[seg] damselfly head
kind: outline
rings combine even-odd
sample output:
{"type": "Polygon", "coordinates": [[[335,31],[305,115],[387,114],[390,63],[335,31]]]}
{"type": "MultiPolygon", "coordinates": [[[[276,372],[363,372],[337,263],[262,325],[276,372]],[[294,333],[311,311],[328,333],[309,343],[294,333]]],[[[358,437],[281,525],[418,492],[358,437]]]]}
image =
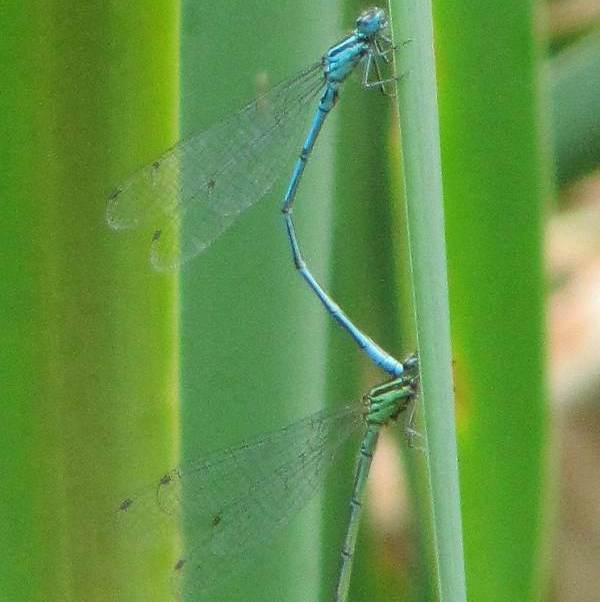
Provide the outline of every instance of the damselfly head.
{"type": "Polygon", "coordinates": [[[367,38],[372,38],[378,34],[388,26],[387,16],[384,10],[377,7],[372,7],[372,8],[365,10],[358,18],[356,22],[356,30],[359,35],[362,35],[367,38]]]}

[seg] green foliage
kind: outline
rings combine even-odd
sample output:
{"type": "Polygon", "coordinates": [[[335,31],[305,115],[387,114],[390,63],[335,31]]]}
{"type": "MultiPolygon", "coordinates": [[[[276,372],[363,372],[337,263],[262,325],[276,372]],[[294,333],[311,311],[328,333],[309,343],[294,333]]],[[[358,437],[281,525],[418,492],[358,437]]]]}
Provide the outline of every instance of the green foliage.
{"type": "MultiPolygon", "coordinates": [[[[396,41],[413,39],[402,46],[399,63],[400,73],[406,73],[406,81],[400,81],[398,102],[403,148],[412,270],[414,283],[418,344],[421,372],[423,419],[427,452],[427,474],[431,498],[431,524],[429,548],[435,559],[435,568],[431,571],[437,578],[437,599],[461,602],[466,600],[456,439],[455,428],[453,384],[452,379],[444,214],[435,68],[433,50],[433,24],[430,4],[421,2],[398,2],[395,7],[396,41]]],[[[426,515],[427,506],[421,505],[421,512],[426,515]]]]}
{"type": "Polygon", "coordinates": [[[600,78],[598,66],[600,62],[600,32],[596,31],[587,35],[550,60],[546,74],[549,80],[554,151],[555,172],[559,184],[564,185],[594,169],[600,164],[600,120],[598,116],[598,98],[600,98],[600,78]]]}
{"type": "MultiPolygon", "coordinates": [[[[163,580],[178,542],[165,538],[163,555],[136,558],[132,577],[127,546],[106,529],[114,504],[183,458],[188,458],[304,416],[320,406],[356,398],[383,378],[329,318],[293,269],[279,211],[285,176],[272,193],[178,278],[152,273],[147,261],[148,237],[110,233],[104,223],[105,200],[112,187],[137,167],[154,158],[177,139],[178,87],[182,89],[181,132],[203,128],[320,56],[365,6],[359,2],[336,3],[233,1],[220,6],[187,1],[181,22],[172,2],[135,2],[30,4],[3,8],[2,136],[3,311],[4,436],[0,445],[3,477],[0,590],[12,600],[51,600],[163,599],[169,594],[163,580]]],[[[350,81],[323,132],[300,189],[296,213],[298,232],[310,267],[349,315],[379,343],[399,358],[414,346],[413,307],[424,374],[420,427],[427,437],[427,467],[416,450],[407,451],[416,545],[394,532],[395,546],[386,547],[367,512],[361,533],[350,600],[464,600],[464,579],[471,600],[537,600],[541,597],[545,537],[547,419],[543,322],[542,216],[553,187],[547,126],[553,124],[558,181],[566,182],[597,165],[598,38],[594,33],[550,65],[551,93],[540,90],[543,72],[532,2],[435,2],[435,74],[427,4],[398,0],[391,3],[398,57],[401,140],[393,102],[350,81]],[[457,418],[460,497],[454,437],[454,412],[457,418]],[[398,541],[408,549],[406,565],[399,566],[398,541]],[[408,285],[410,257],[414,295],[408,285]],[[400,208],[404,189],[409,211],[400,208]],[[407,251],[406,222],[412,237],[407,251]]],[[[278,541],[269,542],[251,574],[232,578],[213,600],[329,600],[335,578],[356,449],[351,449],[325,492],[278,541]]]]}
{"type": "Polygon", "coordinates": [[[141,162],[146,161],[173,140],[175,76],[172,67],[177,51],[177,12],[168,4],[151,1],[128,8],[116,3],[47,2],[44,6],[29,2],[3,8],[2,56],[6,58],[2,76],[2,206],[4,233],[1,260],[6,296],[2,296],[4,409],[2,446],[3,476],[0,590],[4,599],[24,601],[89,601],[115,599],[115,587],[127,598],[133,592],[152,591],[153,564],[137,582],[122,572],[117,542],[106,533],[121,491],[138,485],[170,454],[168,440],[173,441],[173,394],[175,367],[173,280],[158,280],[147,268],[146,241],[139,240],[127,254],[104,225],[105,200],[111,188],[141,162]],[[159,19],[163,27],[158,36],[152,25],[159,19]],[[158,121],[153,106],[164,107],[158,121]],[[151,96],[139,96],[140,89],[151,90],[151,96]]]}
{"type": "MultiPolygon", "coordinates": [[[[236,224],[182,274],[182,325],[181,330],[183,455],[190,459],[204,452],[243,441],[262,432],[281,427],[322,407],[326,373],[324,367],[329,319],[293,268],[280,209],[287,173],[283,175],[270,194],[242,216],[236,224]]],[[[182,130],[199,129],[244,106],[256,94],[293,75],[318,58],[339,32],[332,6],[315,12],[308,3],[263,3],[238,0],[207,15],[195,1],[185,4],[182,38],[182,130]]],[[[211,593],[211,600],[313,600],[318,598],[320,564],[319,545],[320,516],[315,503],[275,539],[248,553],[258,556],[250,571],[231,575],[219,590],[211,593]]],[[[296,210],[298,232],[309,262],[319,276],[326,274],[329,243],[328,220],[332,182],[328,163],[331,152],[330,123],[319,142],[302,184],[296,210]]],[[[337,548],[326,555],[337,559],[337,548]]]]}
{"type": "Polygon", "coordinates": [[[461,497],[469,597],[474,600],[534,600],[539,598],[543,519],[546,497],[547,401],[545,387],[545,371],[542,248],[542,220],[544,204],[551,190],[542,147],[544,120],[540,112],[540,49],[534,35],[534,3],[516,1],[502,4],[437,2],[435,8],[436,40],[452,332],[460,456],[461,497]]]}

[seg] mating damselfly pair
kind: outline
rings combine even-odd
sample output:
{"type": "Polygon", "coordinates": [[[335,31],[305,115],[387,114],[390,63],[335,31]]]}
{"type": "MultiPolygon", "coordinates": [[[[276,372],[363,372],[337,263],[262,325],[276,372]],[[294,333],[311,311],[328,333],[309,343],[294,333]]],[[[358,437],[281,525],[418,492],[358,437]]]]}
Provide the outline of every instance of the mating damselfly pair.
{"type": "Polygon", "coordinates": [[[295,267],[332,317],[346,330],[373,362],[392,376],[392,381],[371,390],[364,398],[367,403],[328,413],[319,413],[241,447],[225,450],[178,468],[161,478],[144,493],[122,500],[118,512],[121,532],[135,534],[137,518],[155,512],[162,518],[185,523],[183,552],[173,565],[172,576],[178,591],[204,591],[215,585],[225,566],[234,566],[233,557],[244,556],[244,546],[240,546],[240,533],[246,534],[245,547],[257,541],[256,533],[268,532],[266,525],[279,525],[299,508],[319,483],[333,451],[361,424],[366,425],[354,484],[348,530],[342,552],[341,566],[335,600],[347,599],[352,556],[356,538],[360,505],[372,456],[381,426],[399,415],[415,397],[417,364],[415,356],[402,363],[383,350],[359,329],[321,287],[304,262],[292,218],[292,209],[301,178],[325,119],[337,101],[340,87],[358,65],[364,65],[363,86],[391,94],[396,78],[381,75],[391,64],[394,47],[387,34],[388,23],[385,11],[373,7],[359,15],[355,29],[299,75],[281,83],[233,115],[205,131],[187,138],[127,179],[108,199],[107,222],[114,230],[149,227],[150,261],[157,270],[173,270],[207,249],[230,226],[241,213],[265,195],[300,146],[299,129],[313,100],[319,98],[310,128],[296,160],[283,202],[282,211],[295,267]],[[263,512],[267,498],[273,500],[271,512],[263,512]],[[251,471],[261,466],[258,475],[251,471]]]}

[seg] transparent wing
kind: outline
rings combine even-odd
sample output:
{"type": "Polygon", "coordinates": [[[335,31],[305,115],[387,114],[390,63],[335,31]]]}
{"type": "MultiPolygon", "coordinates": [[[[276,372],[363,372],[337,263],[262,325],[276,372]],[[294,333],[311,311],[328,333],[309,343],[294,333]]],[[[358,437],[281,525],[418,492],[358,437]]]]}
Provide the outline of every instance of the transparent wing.
{"type": "Polygon", "coordinates": [[[365,406],[359,402],[331,412],[319,412],[291,425],[235,448],[229,448],[172,470],[144,491],[121,502],[117,514],[118,537],[127,539],[133,551],[157,546],[156,530],[167,531],[175,538],[181,529],[183,535],[182,554],[174,560],[170,577],[174,594],[207,591],[220,584],[222,579],[252,557],[248,551],[270,540],[308,501],[321,483],[337,449],[364,423],[365,406]]]}
{"type": "Polygon", "coordinates": [[[292,152],[299,152],[303,134],[300,122],[305,122],[308,107],[325,84],[321,63],[315,63],[294,78],[280,83],[240,111],[208,129],[180,142],[155,161],[130,176],[108,199],[106,220],[111,228],[119,230],[148,225],[151,242],[151,262],[157,270],[172,270],[203,251],[234,222],[237,216],[263,196],[272,186],[284,167],[291,166],[292,152]]]}

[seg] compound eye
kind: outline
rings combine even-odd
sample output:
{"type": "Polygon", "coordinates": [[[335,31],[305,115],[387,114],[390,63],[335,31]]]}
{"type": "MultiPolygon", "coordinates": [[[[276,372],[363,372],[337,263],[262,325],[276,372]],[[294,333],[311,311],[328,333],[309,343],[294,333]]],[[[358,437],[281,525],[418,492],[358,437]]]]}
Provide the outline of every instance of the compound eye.
{"type": "Polygon", "coordinates": [[[387,24],[386,14],[385,16],[385,10],[375,7],[363,12],[358,18],[356,22],[356,29],[360,32],[367,35],[373,35],[385,28],[387,24]]]}
{"type": "Polygon", "coordinates": [[[357,28],[363,28],[373,17],[374,9],[367,9],[360,14],[356,21],[357,28]]]}

